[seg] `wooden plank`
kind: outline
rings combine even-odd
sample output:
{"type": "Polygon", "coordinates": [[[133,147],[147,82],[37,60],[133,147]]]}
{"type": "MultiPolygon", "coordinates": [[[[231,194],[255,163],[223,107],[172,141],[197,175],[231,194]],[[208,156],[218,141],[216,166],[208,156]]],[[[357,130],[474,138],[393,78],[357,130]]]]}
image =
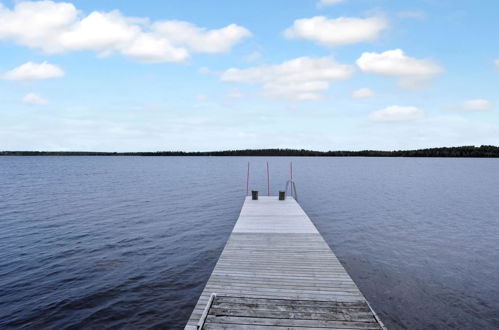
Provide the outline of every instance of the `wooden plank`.
{"type": "Polygon", "coordinates": [[[310,311],[300,311],[289,310],[271,311],[264,309],[253,308],[255,306],[247,306],[248,308],[235,309],[233,308],[210,308],[210,314],[219,317],[223,316],[242,317],[277,319],[315,320],[359,322],[376,322],[376,321],[371,312],[365,313],[348,310],[332,310],[325,312],[317,312],[316,310],[310,311]]]}
{"type": "Polygon", "coordinates": [[[382,327],[366,300],[306,214],[294,199],[289,198],[284,201],[278,201],[277,197],[261,197],[257,202],[247,198],[242,208],[240,216],[185,328],[196,326],[204,310],[208,310],[204,329],[327,329],[381,329],[382,327]],[[205,308],[211,293],[217,294],[210,308],[205,308]]]}
{"type": "Polygon", "coordinates": [[[296,304],[291,301],[291,303],[287,305],[278,305],[263,303],[252,303],[244,304],[240,303],[238,304],[226,302],[220,303],[216,305],[212,305],[212,309],[244,310],[250,308],[256,311],[260,310],[271,311],[289,311],[307,313],[307,312],[324,313],[337,313],[341,312],[362,314],[365,313],[372,317],[371,311],[368,306],[364,307],[355,308],[347,307],[334,307],[330,306],[324,307],[317,306],[310,300],[311,304],[307,305],[302,305],[296,304]]]}
{"type": "MultiPolygon", "coordinates": [[[[315,328],[305,327],[275,326],[269,326],[253,325],[249,328],[248,325],[240,324],[230,324],[214,323],[212,322],[204,327],[203,329],[208,330],[249,330],[247,329],[256,330],[309,330],[315,328]]],[[[355,328],[337,327],[336,330],[355,330],[355,328]]],[[[365,328],[362,330],[379,330],[379,326],[374,328],[365,328]]],[[[186,328],[186,330],[192,330],[187,328],[186,328]]]]}
{"type": "Polygon", "coordinates": [[[225,316],[242,316],[272,318],[322,319],[325,320],[335,320],[373,322],[374,318],[369,307],[366,302],[347,303],[341,302],[308,301],[277,299],[247,298],[249,297],[232,297],[220,296],[214,300],[210,311],[210,315],[225,316]]]}
{"type": "Polygon", "coordinates": [[[289,326],[302,327],[321,328],[334,329],[338,327],[358,329],[369,329],[376,328],[380,329],[379,325],[375,322],[343,321],[319,320],[308,320],[290,319],[268,318],[244,317],[223,316],[217,317],[218,316],[209,315],[206,320],[206,324],[214,323],[231,324],[257,325],[276,326],[289,326]]]}
{"type": "MultiPolygon", "coordinates": [[[[245,293],[243,297],[254,298],[274,299],[305,300],[317,301],[318,300],[328,302],[332,301],[337,302],[349,302],[354,303],[366,301],[363,297],[357,296],[345,296],[323,295],[319,297],[313,294],[312,295],[299,293],[295,294],[281,294],[283,293],[276,294],[272,293],[268,294],[259,292],[259,293],[252,292],[250,293],[245,293]]],[[[202,303],[206,304],[212,292],[209,292],[209,290],[205,290],[201,295],[202,303]]],[[[232,297],[240,297],[243,295],[241,293],[229,292],[224,292],[222,295],[232,297]]],[[[202,309],[205,307],[200,304],[196,307],[202,309]]]]}
{"type": "Polygon", "coordinates": [[[281,305],[313,306],[322,307],[326,307],[335,306],[345,308],[362,308],[367,306],[367,303],[364,301],[356,302],[352,302],[336,301],[333,306],[330,300],[316,300],[312,301],[304,300],[295,301],[297,300],[279,299],[253,298],[248,297],[234,296],[220,296],[214,301],[213,305],[217,305],[221,303],[248,304],[268,304],[280,306],[281,305]]]}
{"type": "Polygon", "coordinates": [[[325,282],[311,282],[297,281],[283,280],[279,281],[259,280],[261,281],[253,280],[242,280],[220,279],[214,278],[209,282],[213,285],[224,285],[229,284],[229,286],[250,287],[256,287],[254,286],[263,287],[290,288],[315,289],[332,289],[353,290],[357,289],[350,284],[341,284],[325,282]]]}

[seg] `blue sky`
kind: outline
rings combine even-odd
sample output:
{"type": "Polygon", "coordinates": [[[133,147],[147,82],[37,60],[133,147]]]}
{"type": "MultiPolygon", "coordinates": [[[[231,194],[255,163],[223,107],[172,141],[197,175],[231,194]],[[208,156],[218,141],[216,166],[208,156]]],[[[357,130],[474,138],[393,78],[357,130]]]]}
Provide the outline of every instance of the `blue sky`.
{"type": "Polygon", "coordinates": [[[68,1],[0,1],[0,150],[78,150],[101,151],[212,150],[251,148],[302,148],[320,150],[407,149],[440,146],[499,144],[499,36],[499,1],[443,0],[379,0],[165,1],[68,1]]]}

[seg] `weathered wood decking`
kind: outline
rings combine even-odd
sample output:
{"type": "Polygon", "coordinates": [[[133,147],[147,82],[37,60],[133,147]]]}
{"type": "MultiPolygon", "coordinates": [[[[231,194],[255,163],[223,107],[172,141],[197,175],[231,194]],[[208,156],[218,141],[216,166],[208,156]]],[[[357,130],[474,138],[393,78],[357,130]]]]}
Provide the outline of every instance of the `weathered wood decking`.
{"type": "Polygon", "coordinates": [[[363,296],[306,214],[294,199],[289,197],[284,201],[280,201],[275,197],[261,197],[256,201],[246,198],[239,218],[207,284],[188,322],[186,329],[199,329],[200,323],[204,329],[309,329],[313,328],[326,329],[379,329],[383,327],[363,296]],[[213,293],[217,294],[210,300],[213,293]]]}

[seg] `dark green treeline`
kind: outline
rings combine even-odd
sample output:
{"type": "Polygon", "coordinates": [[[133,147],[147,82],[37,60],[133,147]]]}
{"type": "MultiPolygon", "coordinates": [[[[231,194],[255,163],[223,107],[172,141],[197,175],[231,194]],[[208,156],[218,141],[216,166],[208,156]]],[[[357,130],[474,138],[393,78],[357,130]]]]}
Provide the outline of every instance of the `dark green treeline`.
{"type": "Polygon", "coordinates": [[[46,151],[6,151],[0,152],[0,156],[263,156],[267,157],[272,156],[316,157],[452,157],[499,158],[499,147],[483,145],[479,147],[472,146],[450,147],[433,148],[413,150],[383,151],[374,150],[354,151],[320,151],[288,149],[258,149],[236,150],[201,152],[166,151],[152,152],[124,152],[120,153],[114,152],[68,152],[46,151]]]}

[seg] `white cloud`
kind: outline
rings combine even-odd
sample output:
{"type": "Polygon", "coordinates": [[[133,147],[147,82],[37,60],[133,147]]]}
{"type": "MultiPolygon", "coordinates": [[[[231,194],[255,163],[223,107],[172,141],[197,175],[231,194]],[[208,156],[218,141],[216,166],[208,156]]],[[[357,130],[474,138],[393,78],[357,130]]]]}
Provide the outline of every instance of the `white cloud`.
{"type": "Polygon", "coordinates": [[[186,49],[172,46],[168,40],[163,39],[159,39],[152,35],[148,34],[141,34],[127,45],[128,46],[120,51],[125,55],[146,63],[176,62],[181,62],[189,57],[189,53],[186,49]]]}
{"type": "Polygon", "coordinates": [[[244,69],[232,68],[222,73],[221,78],[223,82],[258,84],[263,84],[263,92],[266,97],[273,98],[281,98],[295,100],[316,100],[321,98],[323,92],[329,89],[331,82],[346,79],[350,77],[354,70],[353,66],[341,64],[329,57],[316,58],[312,57],[301,57],[277,65],[269,66],[261,66],[244,69]]]}
{"type": "Polygon", "coordinates": [[[233,24],[223,28],[214,30],[209,30],[204,28],[200,28],[191,23],[182,21],[164,21],[155,23],[152,27],[153,31],[158,35],[167,39],[178,45],[184,45],[195,52],[210,53],[220,53],[227,52],[236,44],[245,37],[251,37],[250,31],[240,26],[233,24]]]}
{"type": "Polygon", "coordinates": [[[0,38],[13,40],[18,43],[26,46],[40,48],[45,46],[48,50],[53,47],[53,39],[57,38],[60,33],[68,28],[78,20],[78,12],[74,5],[67,3],[55,3],[51,1],[41,1],[39,2],[20,2],[16,4],[13,10],[8,9],[2,4],[0,4],[0,38]]]}
{"type": "Polygon", "coordinates": [[[424,76],[433,75],[441,72],[440,67],[434,63],[428,60],[420,60],[406,56],[401,49],[397,49],[378,53],[363,53],[362,55],[357,61],[358,66],[365,72],[389,76],[424,76]]]}
{"type": "Polygon", "coordinates": [[[13,9],[7,8],[0,3],[0,40],[10,40],[22,45],[39,49],[50,54],[74,51],[95,51],[101,56],[108,56],[117,53],[145,62],[181,62],[186,60],[192,52],[213,53],[222,53],[228,51],[245,37],[249,37],[251,33],[245,28],[232,24],[220,29],[209,30],[184,21],[163,21],[151,22],[145,18],[126,17],[118,10],[107,12],[95,11],[85,16],[71,3],[47,1],[29,2],[18,2],[13,9]]]}
{"type": "Polygon", "coordinates": [[[495,107],[493,105],[490,101],[483,99],[473,99],[467,101],[462,104],[462,105],[458,107],[463,110],[474,111],[486,111],[491,110],[495,107]]]}
{"type": "Polygon", "coordinates": [[[321,8],[338,4],[343,2],[346,0],[321,0],[317,3],[317,7],[320,8],[321,8]]]}
{"type": "Polygon", "coordinates": [[[436,63],[427,59],[418,59],[406,56],[403,50],[397,49],[378,53],[363,53],[356,63],[363,72],[392,77],[400,77],[399,86],[406,88],[419,88],[423,86],[432,78],[444,70],[436,63]]]}
{"type": "Polygon", "coordinates": [[[48,101],[34,93],[29,93],[22,98],[22,102],[23,104],[32,105],[44,105],[48,104],[48,101]]]}
{"type": "Polygon", "coordinates": [[[376,122],[396,122],[417,120],[424,117],[424,111],[423,111],[416,107],[410,106],[399,106],[395,105],[376,111],[372,112],[369,116],[369,120],[376,122]]]}
{"type": "Polygon", "coordinates": [[[371,89],[367,88],[362,88],[358,90],[357,90],[352,93],[352,97],[358,99],[363,99],[372,97],[376,94],[371,89]]]}
{"type": "Polygon", "coordinates": [[[496,71],[499,71],[499,59],[495,60],[495,67],[496,71]]]}
{"type": "Polygon", "coordinates": [[[354,18],[342,17],[334,19],[329,19],[323,16],[317,16],[315,17],[295,20],[293,26],[285,30],[284,36],[289,39],[302,39],[311,40],[330,47],[351,44],[361,42],[373,41],[378,39],[380,32],[388,27],[387,21],[381,17],[373,17],[364,19],[360,18],[354,18]]]}
{"type": "Polygon", "coordinates": [[[65,74],[63,70],[59,67],[55,65],[44,62],[39,64],[32,62],[28,62],[9,71],[2,75],[2,78],[7,80],[28,81],[48,79],[55,78],[63,77],[65,74]]]}

